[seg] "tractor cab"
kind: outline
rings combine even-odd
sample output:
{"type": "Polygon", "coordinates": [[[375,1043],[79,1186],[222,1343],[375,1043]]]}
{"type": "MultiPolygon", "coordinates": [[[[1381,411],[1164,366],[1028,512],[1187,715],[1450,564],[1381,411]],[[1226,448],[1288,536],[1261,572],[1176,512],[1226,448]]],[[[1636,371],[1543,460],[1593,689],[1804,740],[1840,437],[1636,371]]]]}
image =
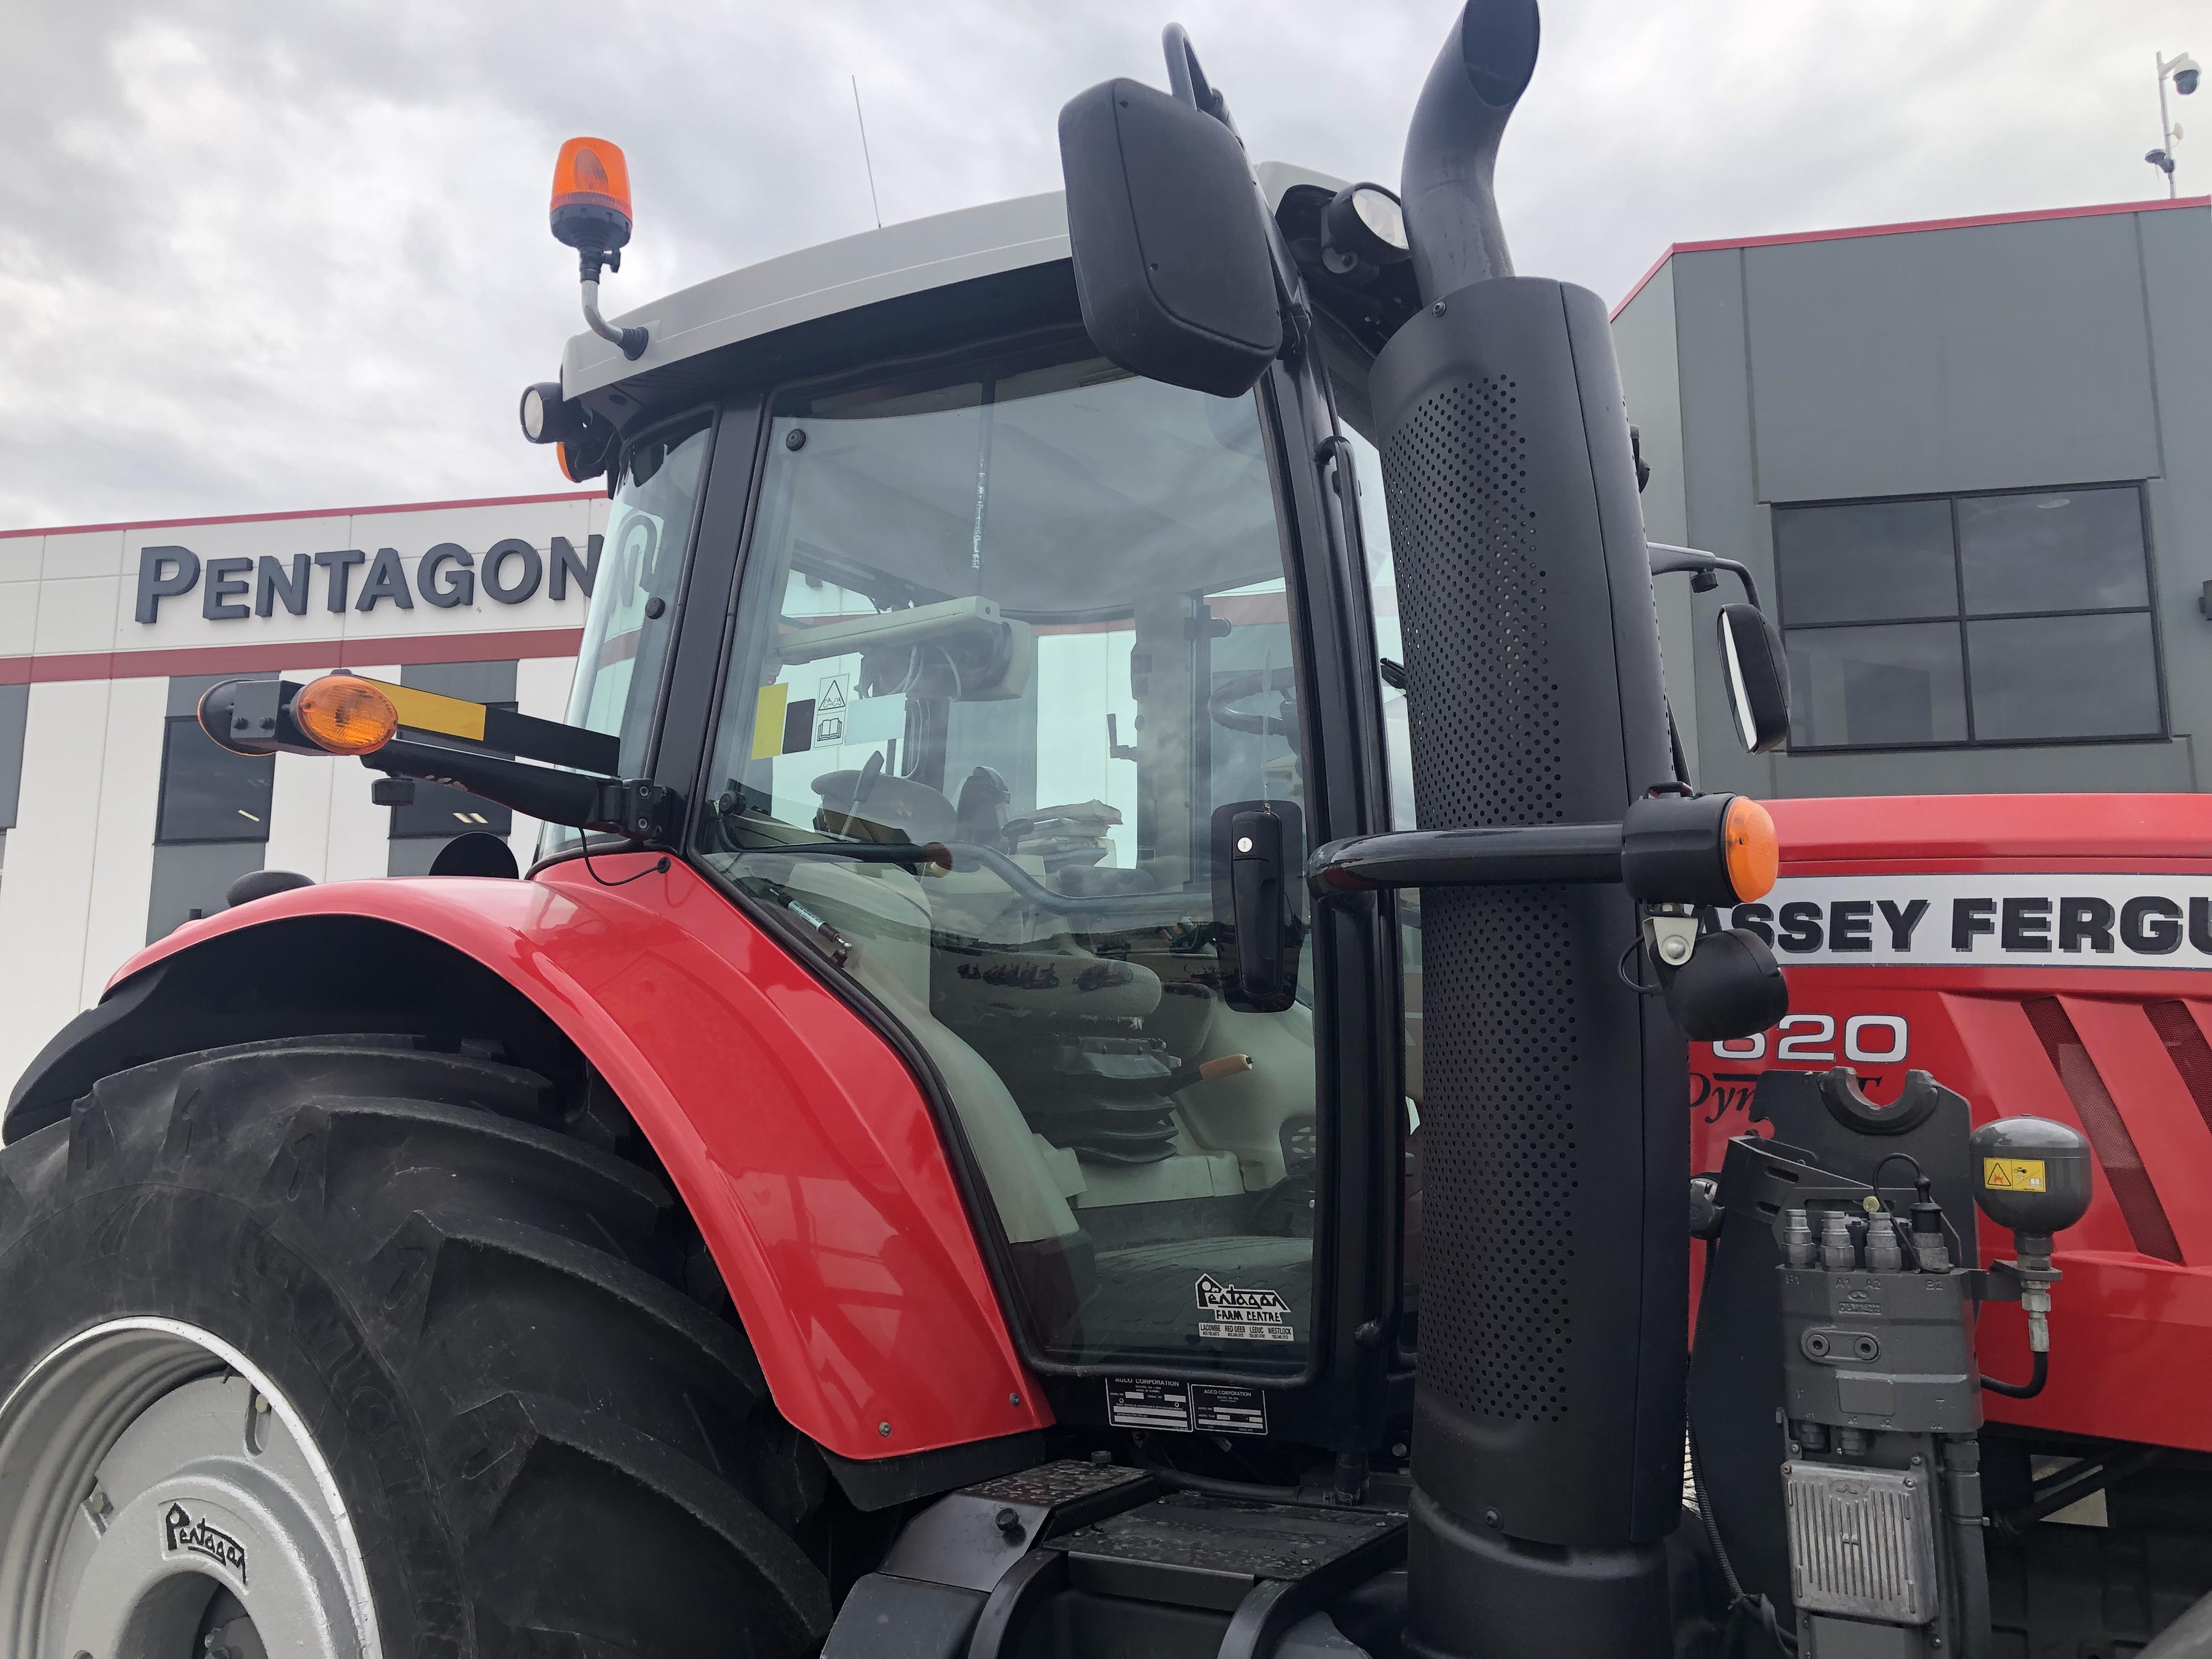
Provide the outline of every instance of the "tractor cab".
{"type": "MultiPolygon", "coordinates": [[[[1146,1391],[1165,1379],[1220,1381],[1235,1434],[1284,1429],[1342,1452],[1388,1449],[1392,1375],[1401,1418],[1408,1406],[1403,1351],[1355,1330],[1395,1329],[1400,1164],[1419,1114],[1400,1072],[1395,939],[1377,919],[1320,938],[1303,866],[1322,841],[1390,827],[1383,702],[1352,461],[1333,406],[1364,396],[1364,356],[1341,329],[1335,379],[1312,349],[1233,396],[1132,374],[1085,332],[1059,223],[1009,270],[940,285],[720,350],[719,373],[653,343],[605,388],[563,393],[568,455],[602,444],[613,507],[569,711],[683,803],[673,843],[895,1039],[938,1097],[1031,1360],[1063,1419],[1158,1429],[1173,1412],[1146,1391]]],[[[1059,204],[1018,203],[857,236],[833,250],[858,283],[904,259],[902,241],[964,235],[970,261],[1059,204]]],[[[618,843],[552,826],[543,851],[560,859],[618,843]]],[[[713,292],[664,301],[696,334],[713,292]]],[[[1370,472],[1368,535],[1384,544],[1378,485],[1370,472]]]]}
{"type": "MultiPolygon", "coordinates": [[[[1521,680],[1533,653],[1481,634],[1506,604],[1541,604],[1541,570],[1500,568],[1497,592],[1455,592],[1425,642],[1401,626],[1385,473],[1424,538],[1457,533],[1454,491],[1497,510],[1504,485],[1423,463],[1421,444],[1469,444],[1480,467],[1521,470],[1534,394],[1500,374],[1422,427],[1386,468],[1377,416],[1376,356],[1422,318],[1422,270],[1395,193],[1247,157],[1180,30],[1169,31],[1176,95],[1115,81],[1070,103],[1060,134],[1070,190],[882,228],[715,278],[609,321],[599,299],[631,230],[627,162],[601,139],[562,147],[550,219],[580,258],[586,320],[556,380],[526,389],[521,425],[577,482],[604,480],[612,501],[566,725],[486,717],[342,675],[299,692],[218,689],[206,717],[234,744],[339,748],[391,773],[453,781],[545,820],[539,871],[572,861],[612,885],[682,860],[891,1044],[928,1096],[1011,1332],[1059,1423],[1147,1437],[1159,1455],[1208,1474],[1331,1481],[1347,1498],[1407,1456],[1419,1329],[1424,1066],[1422,888],[1519,880],[1580,857],[1571,880],[1618,881],[1624,830],[1598,823],[1576,854],[1556,732],[1521,680]],[[1528,827],[1538,839],[1492,867],[1487,842],[1419,842],[1408,691],[1428,675],[1436,706],[1494,708],[1504,753],[1486,775],[1430,790],[1431,820],[1528,827]],[[370,736],[340,742],[314,723],[358,693],[370,736]]],[[[1717,870],[1728,798],[1696,798],[1662,741],[1613,768],[1589,816],[1686,813],[1667,834],[1717,870]]],[[[1653,959],[1668,998],[1692,951],[1738,1019],[1778,1012],[1771,957],[1715,969],[1691,909],[1741,896],[1710,872],[1670,887],[1673,947],[1653,959]]],[[[1587,411],[1611,451],[1628,441],[1617,398],[1587,411]]],[[[1498,939],[1505,955],[1551,948],[1527,922],[1498,939]]],[[[1643,548],[1622,539],[1634,596],[1649,592],[1643,548]]]]}

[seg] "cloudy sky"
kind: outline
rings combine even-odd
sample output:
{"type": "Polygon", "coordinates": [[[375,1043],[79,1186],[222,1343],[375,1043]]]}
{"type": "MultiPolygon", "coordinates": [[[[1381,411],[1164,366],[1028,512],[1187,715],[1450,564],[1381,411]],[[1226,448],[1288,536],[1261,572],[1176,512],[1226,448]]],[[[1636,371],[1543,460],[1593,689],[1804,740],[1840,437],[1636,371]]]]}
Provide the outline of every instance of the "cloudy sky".
{"type": "MultiPolygon", "coordinates": [[[[799,0],[621,3],[621,0],[0,0],[6,79],[0,133],[0,528],[557,489],[563,481],[514,430],[519,387],[550,374],[575,319],[574,259],[546,235],[544,208],[553,152],[573,132],[611,137],[629,153],[641,225],[610,308],[873,222],[848,76],[858,76],[887,222],[1058,186],[1054,119],[1071,93],[1114,74],[1162,81],[1158,30],[1170,15],[1186,23],[1256,155],[1393,184],[1409,106],[1456,9],[1455,0],[799,0]]],[[[2140,155],[2157,140],[2154,50],[2212,58],[2212,10],[2184,0],[1548,0],[1540,67],[1504,145],[1499,192],[1519,268],[1579,282],[1616,301],[1669,241],[2142,198],[2164,191],[2140,155]]],[[[2212,189],[2212,95],[2175,106],[2203,134],[2179,147],[2184,192],[2212,189]]]]}

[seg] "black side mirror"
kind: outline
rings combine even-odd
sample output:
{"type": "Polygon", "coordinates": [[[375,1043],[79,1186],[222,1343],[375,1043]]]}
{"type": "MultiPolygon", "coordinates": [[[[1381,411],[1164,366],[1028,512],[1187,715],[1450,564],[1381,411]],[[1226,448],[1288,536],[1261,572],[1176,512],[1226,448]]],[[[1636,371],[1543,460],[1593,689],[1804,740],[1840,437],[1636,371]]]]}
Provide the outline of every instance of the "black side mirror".
{"type": "Polygon", "coordinates": [[[1124,78],[1093,87],[1064,106],[1059,126],[1072,256],[1084,322],[1093,342],[1109,360],[1133,374],[1224,397],[1247,393],[1281,350],[1283,336],[1271,246],[1249,163],[1237,137],[1214,114],[1124,78]]]}
{"type": "Polygon", "coordinates": [[[1718,636],[1729,704],[1741,741],[1750,753],[1765,753],[1783,744],[1790,731],[1790,691],[1781,640],[1773,625],[1754,605],[1738,603],[1723,606],[1718,617],[1718,636]]]}

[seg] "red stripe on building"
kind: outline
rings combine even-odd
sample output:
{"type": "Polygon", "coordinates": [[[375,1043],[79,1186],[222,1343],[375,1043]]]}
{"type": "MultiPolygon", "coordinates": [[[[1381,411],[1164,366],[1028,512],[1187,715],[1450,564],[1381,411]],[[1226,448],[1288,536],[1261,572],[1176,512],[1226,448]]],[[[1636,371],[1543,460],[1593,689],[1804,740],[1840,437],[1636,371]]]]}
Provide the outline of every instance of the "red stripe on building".
{"type": "Polygon", "coordinates": [[[43,528],[0,530],[0,539],[109,532],[348,517],[375,514],[605,499],[604,491],[590,490],[374,505],[121,522],[70,525],[43,528]]]}
{"type": "Polygon", "coordinates": [[[0,685],[225,673],[270,672],[316,664],[385,665],[573,657],[579,652],[583,631],[578,627],[342,641],[302,641],[283,643],[143,649],[0,658],[0,685]]]}

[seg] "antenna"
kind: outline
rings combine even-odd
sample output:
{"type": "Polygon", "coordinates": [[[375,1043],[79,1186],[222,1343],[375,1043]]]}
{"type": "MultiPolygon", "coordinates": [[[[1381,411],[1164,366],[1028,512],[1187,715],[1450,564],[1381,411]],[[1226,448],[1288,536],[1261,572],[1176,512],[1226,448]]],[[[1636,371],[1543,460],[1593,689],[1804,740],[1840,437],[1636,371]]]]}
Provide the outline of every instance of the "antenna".
{"type": "Polygon", "coordinates": [[[872,167],[857,83],[857,76],[853,76],[851,80],[857,122],[859,125],[864,158],[878,228],[883,228],[879,201],[872,173],[872,167]]]}

